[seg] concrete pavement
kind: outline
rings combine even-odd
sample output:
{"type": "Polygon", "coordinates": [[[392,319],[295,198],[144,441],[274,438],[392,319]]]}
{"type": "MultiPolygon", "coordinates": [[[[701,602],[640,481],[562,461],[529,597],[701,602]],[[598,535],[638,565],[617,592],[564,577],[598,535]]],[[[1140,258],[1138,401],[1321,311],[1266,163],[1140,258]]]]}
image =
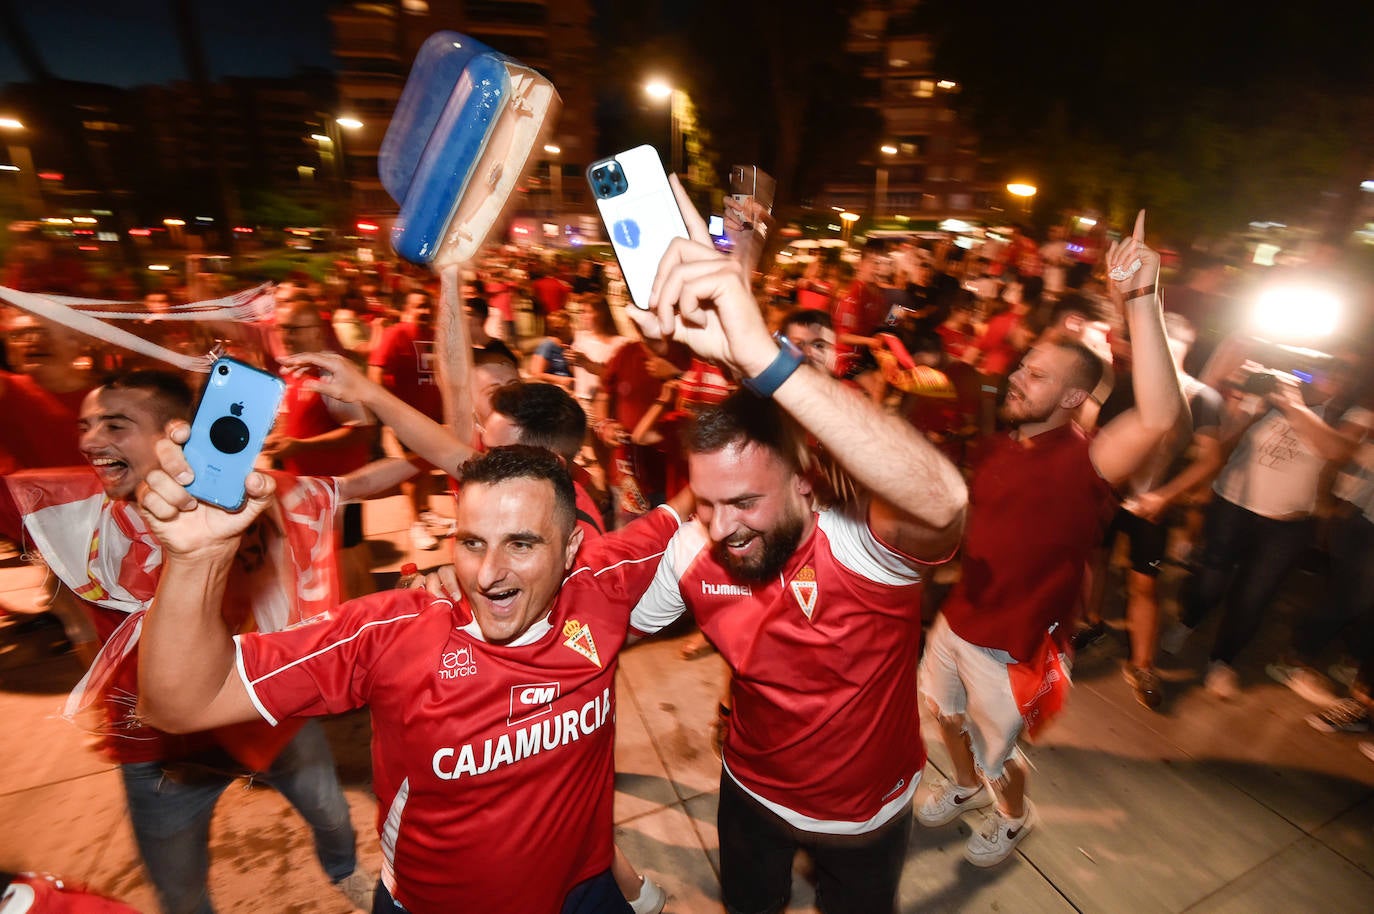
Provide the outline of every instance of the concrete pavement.
{"type": "MultiPolygon", "coordinates": [[[[963,844],[980,814],[940,829],[915,828],[901,892],[902,911],[1270,912],[1367,910],[1374,895],[1374,764],[1358,752],[1355,737],[1319,734],[1302,721],[1312,707],[1263,675],[1282,634],[1283,617],[1320,595],[1318,581],[1300,576],[1240,669],[1246,692],[1236,702],[1220,703],[1199,687],[1208,633],[1201,630],[1178,658],[1163,658],[1171,696],[1160,714],[1138,707],[1120,674],[1121,639],[1112,639],[1080,656],[1068,709],[1026,753],[1034,768],[1030,790],[1043,822],[1004,865],[983,871],[962,861],[963,844]]],[[[54,629],[16,633],[12,620],[0,629],[0,718],[7,724],[0,763],[0,868],[50,870],[152,913],[157,907],[138,863],[117,771],[87,748],[87,733],[57,716],[62,697],[82,673],[73,656],[51,653],[54,629]]],[[[679,660],[680,637],[648,640],[624,653],[621,663],[616,806],[618,840],[633,862],[669,890],[669,912],[719,912],[715,807],[720,765],[710,746],[709,731],[725,668],[717,656],[679,660]]],[[[221,914],[269,911],[340,914],[350,910],[316,865],[307,828],[275,791],[234,785],[219,804],[213,832],[212,895],[221,914]]],[[[359,836],[361,859],[375,872],[380,860],[369,781],[368,718],[360,712],[327,722],[359,836]]],[[[412,553],[406,538],[404,502],[398,497],[368,503],[365,519],[379,587],[388,584],[405,561],[434,566],[447,552],[412,553]]],[[[0,564],[0,602],[18,606],[31,600],[44,571],[13,558],[0,564]]],[[[804,860],[799,859],[791,911],[814,913],[804,860]]],[[[927,724],[932,762],[927,779],[948,770],[947,757],[927,724]]]]}

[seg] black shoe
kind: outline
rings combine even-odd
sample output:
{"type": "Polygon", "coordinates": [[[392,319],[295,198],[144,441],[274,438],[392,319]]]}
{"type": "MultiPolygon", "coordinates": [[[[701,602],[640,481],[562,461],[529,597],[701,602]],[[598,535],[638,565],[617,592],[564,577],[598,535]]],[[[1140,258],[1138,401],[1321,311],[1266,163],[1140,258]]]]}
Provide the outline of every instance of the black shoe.
{"type": "Polygon", "coordinates": [[[1138,702],[1144,707],[1150,710],[1157,710],[1163,701],[1162,683],[1157,673],[1153,668],[1139,668],[1127,663],[1123,668],[1123,676],[1131,686],[1138,702]]]}
{"type": "Polygon", "coordinates": [[[1104,622],[1100,621],[1079,629],[1071,636],[1070,643],[1074,652],[1078,653],[1102,641],[1106,636],[1106,627],[1104,622]]]}

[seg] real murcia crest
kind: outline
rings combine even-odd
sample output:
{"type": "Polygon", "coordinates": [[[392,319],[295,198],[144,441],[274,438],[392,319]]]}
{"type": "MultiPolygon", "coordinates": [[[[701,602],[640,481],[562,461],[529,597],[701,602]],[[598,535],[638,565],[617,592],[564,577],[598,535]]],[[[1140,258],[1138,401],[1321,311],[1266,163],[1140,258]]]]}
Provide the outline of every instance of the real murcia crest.
{"type": "Polygon", "coordinates": [[[566,639],[563,644],[577,652],[595,664],[598,668],[602,667],[591,630],[587,625],[570,618],[563,627],[563,633],[566,639]]]}
{"type": "Polygon", "coordinates": [[[816,604],[818,591],[815,571],[809,565],[800,569],[789,585],[792,593],[806,617],[811,620],[816,604]]]}

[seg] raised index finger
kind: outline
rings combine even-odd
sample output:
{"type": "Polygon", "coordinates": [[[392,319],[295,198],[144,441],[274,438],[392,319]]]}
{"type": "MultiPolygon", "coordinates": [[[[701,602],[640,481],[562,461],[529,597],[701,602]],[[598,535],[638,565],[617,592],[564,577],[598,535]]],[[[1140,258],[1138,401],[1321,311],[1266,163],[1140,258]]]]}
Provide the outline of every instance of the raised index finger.
{"type": "Polygon", "coordinates": [[[1137,242],[1144,243],[1144,238],[1145,210],[1141,209],[1137,215],[1133,233],[1133,237],[1137,242]]]}
{"type": "Polygon", "coordinates": [[[691,239],[701,244],[714,245],[707,225],[696,209],[694,204],[683,187],[676,174],[669,175],[669,182],[672,188],[681,214],[691,239]]]}

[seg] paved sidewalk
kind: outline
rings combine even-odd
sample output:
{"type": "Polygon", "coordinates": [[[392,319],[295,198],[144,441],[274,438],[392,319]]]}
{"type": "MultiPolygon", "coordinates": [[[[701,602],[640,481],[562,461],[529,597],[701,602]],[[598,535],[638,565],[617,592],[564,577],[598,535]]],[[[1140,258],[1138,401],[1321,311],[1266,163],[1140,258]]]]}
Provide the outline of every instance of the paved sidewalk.
{"type": "MultiPolygon", "coordinates": [[[[1202,691],[1198,678],[1207,646],[1200,631],[1166,675],[1171,696],[1160,714],[1139,708],[1120,674],[1121,641],[1114,638],[1080,657],[1068,710],[1027,754],[1034,767],[1030,788],[1043,822],[1003,866],[983,871],[962,861],[963,844],[980,815],[933,831],[916,826],[901,893],[902,911],[1285,912],[1367,910],[1374,895],[1374,765],[1357,751],[1355,737],[1322,735],[1303,723],[1312,707],[1263,675],[1281,628],[1274,623],[1241,670],[1245,693],[1235,703],[1221,703],[1202,691]]],[[[55,716],[62,697],[82,673],[72,656],[51,654],[52,629],[15,633],[12,621],[0,629],[0,714],[8,724],[0,774],[0,869],[44,869],[90,885],[151,913],[157,909],[136,857],[117,771],[87,748],[83,731],[55,716]]],[[[646,641],[623,654],[620,675],[616,810],[618,839],[632,861],[669,889],[669,912],[719,912],[715,807],[720,765],[709,745],[709,727],[725,671],[718,656],[679,660],[680,638],[646,641]]],[[[281,798],[269,789],[231,787],[220,804],[213,833],[212,894],[220,914],[287,912],[343,914],[351,908],[330,886],[314,860],[307,828],[281,798]]],[[[375,871],[380,859],[369,780],[367,717],[360,713],[327,722],[359,835],[362,860],[375,871]]],[[[387,584],[411,554],[404,532],[404,505],[398,496],[369,504],[365,518],[379,585],[387,584]]],[[[0,564],[0,601],[15,606],[30,601],[43,572],[13,560],[0,564]]],[[[791,911],[813,914],[812,893],[800,860],[791,911]]],[[[1280,615],[1311,598],[1312,580],[1301,580],[1279,607],[1280,615]]],[[[932,740],[930,778],[949,768],[942,748],[932,740]]],[[[437,552],[413,554],[423,568],[440,562],[448,543],[437,552]]]]}

